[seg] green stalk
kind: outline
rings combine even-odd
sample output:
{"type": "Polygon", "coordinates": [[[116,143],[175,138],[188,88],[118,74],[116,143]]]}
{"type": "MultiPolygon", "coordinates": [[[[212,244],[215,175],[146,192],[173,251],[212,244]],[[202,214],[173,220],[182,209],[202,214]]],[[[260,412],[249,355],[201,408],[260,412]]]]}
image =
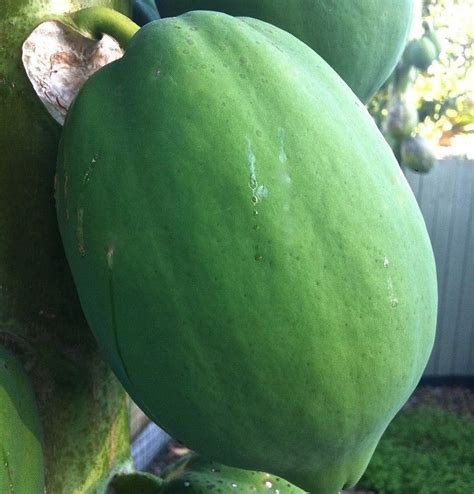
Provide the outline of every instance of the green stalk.
{"type": "Polygon", "coordinates": [[[72,13],[66,20],[67,24],[74,28],[79,30],[83,34],[94,39],[100,39],[103,34],[107,34],[116,40],[120,44],[121,48],[125,50],[130,40],[140,27],[125,16],[114,10],[103,7],[91,7],[72,13]]]}

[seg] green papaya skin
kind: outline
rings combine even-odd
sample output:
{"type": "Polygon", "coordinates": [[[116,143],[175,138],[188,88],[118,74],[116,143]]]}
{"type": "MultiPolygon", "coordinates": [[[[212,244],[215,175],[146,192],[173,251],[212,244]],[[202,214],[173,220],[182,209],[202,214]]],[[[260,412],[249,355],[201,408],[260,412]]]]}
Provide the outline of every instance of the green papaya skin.
{"type": "Polygon", "coordinates": [[[158,494],[198,494],[235,492],[237,494],[266,494],[273,492],[280,494],[305,494],[302,490],[292,485],[283,479],[265,473],[238,469],[218,464],[212,461],[201,458],[195,455],[191,455],[180,461],[178,465],[171,466],[171,471],[165,477],[165,482],[158,494]]]}
{"type": "Polygon", "coordinates": [[[248,16],[268,22],[293,34],[312,48],[330,64],[365,104],[382,85],[392,72],[402,53],[411,23],[413,4],[413,0],[402,0],[382,2],[378,0],[343,1],[339,0],[295,0],[291,2],[284,0],[160,0],[159,4],[160,16],[165,17],[178,15],[191,10],[214,10],[237,16],[248,16]]]}
{"type": "Polygon", "coordinates": [[[84,312],[107,359],[132,397],[146,406],[151,418],[190,448],[225,465],[271,473],[315,494],[333,494],[359,480],[383,431],[418,383],[432,348],[437,306],[436,274],[431,245],[417,203],[391,151],[361,102],[323,59],[292,35],[261,21],[211,12],[195,12],[147,24],[132,38],[123,58],[102,68],[87,81],[68,114],[59,150],[56,201],[61,234],[84,312]]]}
{"type": "Polygon", "coordinates": [[[15,356],[0,345],[0,492],[7,494],[44,494],[44,473],[41,424],[35,398],[31,384],[20,362],[15,356]]]}

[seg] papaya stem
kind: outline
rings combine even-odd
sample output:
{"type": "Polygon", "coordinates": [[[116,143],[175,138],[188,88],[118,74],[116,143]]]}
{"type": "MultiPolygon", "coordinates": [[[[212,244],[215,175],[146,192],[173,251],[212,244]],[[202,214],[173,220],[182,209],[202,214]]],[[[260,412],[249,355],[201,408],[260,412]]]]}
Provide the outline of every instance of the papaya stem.
{"type": "Polygon", "coordinates": [[[67,20],[68,24],[82,33],[96,39],[100,39],[104,33],[114,38],[119,44],[121,48],[125,50],[130,40],[140,27],[124,15],[114,10],[103,7],[91,7],[78,10],[70,15],[67,20]]]}

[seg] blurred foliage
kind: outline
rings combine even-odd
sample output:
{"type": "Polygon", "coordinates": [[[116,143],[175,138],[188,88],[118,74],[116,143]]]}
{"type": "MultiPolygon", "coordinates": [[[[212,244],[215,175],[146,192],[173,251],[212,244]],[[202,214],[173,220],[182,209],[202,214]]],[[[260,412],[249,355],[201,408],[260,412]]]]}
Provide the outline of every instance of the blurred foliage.
{"type": "Polygon", "coordinates": [[[383,123],[389,113],[390,102],[394,92],[404,93],[403,98],[418,109],[420,123],[415,133],[447,145],[451,137],[461,133],[474,133],[474,0],[425,0],[415,18],[411,39],[426,41],[427,28],[437,38],[441,51],[428,67],[408,69],[407,65],[413,64],[408,55],[408,46],[401,61],[394,74],[370,103],[369,108],[379,127],[383,128],[383,123]],[[401,72],[406,79],[402,85],[398,84],[394,81],[401,72]]]}
{"type": "Polygon", "coordinates": [[[458,133],[474,133],[474,0],[429,0],[424,2],[423,13],[424,18],[434,26],[442,44],[442,51],[439,59],[430,66],[428,73],[417,78],[414,84],[414,91],[418,95],[417,103],[420,119],[426,126],[425,132],[429,133],[438,138],[447,138],[458,133]]]}
{"type": "Polygon", "coordinates": [[[421,406],[416,408],[404,409],[397,415],[383,436],[365,473],[358,486],[382,494],[457,494],[474,492],[474,458],[473,451],[474,423],[471,418],[457,415],[431,406],[421,406]]]}

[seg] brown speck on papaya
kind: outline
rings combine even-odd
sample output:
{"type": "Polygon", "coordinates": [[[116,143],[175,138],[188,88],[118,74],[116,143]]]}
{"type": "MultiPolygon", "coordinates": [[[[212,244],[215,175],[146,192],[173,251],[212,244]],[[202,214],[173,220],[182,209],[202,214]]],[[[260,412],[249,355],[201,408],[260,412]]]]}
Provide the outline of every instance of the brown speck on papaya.
{"type": "Polygon", "coordinates": [[[85,248],[84,237],[83,222],[84,210],[80,207],[77,212],[77,223],[76,234],[78,243],[78,247],[79,253],[81,256],[85,256],[86,253],[85,248]]]}
{"type": "Polygon", "coordinates": [[[64,181],[64,197],[65,203],[67,199],[68,187],[68,176],[66,173],[64,181]]]}

